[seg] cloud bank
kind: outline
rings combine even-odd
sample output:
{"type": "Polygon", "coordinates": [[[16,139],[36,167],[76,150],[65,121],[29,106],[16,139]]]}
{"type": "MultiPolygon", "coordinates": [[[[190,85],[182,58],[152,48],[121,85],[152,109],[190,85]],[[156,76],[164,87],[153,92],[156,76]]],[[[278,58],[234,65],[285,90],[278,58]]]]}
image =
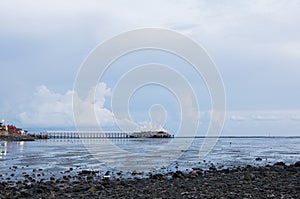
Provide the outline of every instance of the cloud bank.
{"type": "MultiPolygon", "coordinates": [[[[260,135],[264,136],[273,135],[282,135],[283,130],[286,135],[300,135],[300,110],[271,110],[263,111],[260,110],[256,111],[227,111],[224,129],[222,135],[237,135],[241,136],[248,135],[260,135]]],[[[57,92],[52,91],[44,85],[43,85],[36,88],[36,92],[33,94],[31,102],[23,106],[27,108],[18,114],[18,118],[21,125],[27,127],[36,127],[50,129],[48,128],[58,127],[67,129],[74,126],[72,103],[73,91],[69,90],[62,94],[57,92]]],[[[91,91],[87,98],[81,101],[82,108],[81,112],[83,116],[89,111],[85,111],[87,107],[94,110],[100,126],[105,128],[110,127],[116,128],[116,126],[114,115],[111,110],[105,107],[106,99],[111,96],[111,90],[107,87],[105,83],[99,83],[95,93],[91,91]]],[[[150,121],[142,121],[134,123],[137,130],[149,130],[165,129],[164,126],[168,116],[167,112],[162,114],[162,109],[158,109],[155,111],[152,106],[151,111],[154,120],[162,116],[165,122],[157,120],[155,124],[150,121]]],[[[200,113],[200,123],[199,134],[204,135],[210,120],[210,112],[205,111],[200,113]]],[[[95,127],[94,124],[90,123],[90,115],[86,115],[86,120],[81,121],[80,125],[91,127],[95,127]]],[[[134,125],[131,121],[125,121],[118,121],[124,125],[134,125]]],[[[173,132],[174,130],[171,125],[171,129],[166,129],[173,132]]],[[[181,121],[174,121],[173,122],[178,123],[181,121]]]]}

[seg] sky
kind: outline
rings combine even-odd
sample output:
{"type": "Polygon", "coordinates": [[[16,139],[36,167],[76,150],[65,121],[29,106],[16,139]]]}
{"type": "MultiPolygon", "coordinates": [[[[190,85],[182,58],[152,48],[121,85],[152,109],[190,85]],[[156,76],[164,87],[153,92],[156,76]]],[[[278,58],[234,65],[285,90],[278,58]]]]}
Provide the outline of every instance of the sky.
{"type": "MultiPolygon", "coordinates": [[[[84,61],[96,46],[113,37],[130,30],[150,27],[170,29],[187,36],[201,45],[207,52],[217,67],[223,80],[226,93],[226,118],[222,135],[289,135],[300,136],[300,25],[300,2],[296,0],[258,0],[240,1],[200,0],[178,1],[161,0],[147,1],[96,1],[68,0],[62,1],[0,0],[0,66],[1,72],[0,85],[0,117],[8,124],[14,124],[21,128],[50,130],[55,128],[68,129],[74,126],[72,103],[74,83],[84,61]]],[[[111,101],[117,81],[134,66],[155,62],[172,66],[185,76],[196,92],[199,107],[200,123],[198,131],[202,134],[206,131],[210,116],[209,112],[211,107],[209,95],[203,79],[197,77],[185,62],[173,55],[152,50],[146,50],[123,57],[112,65],[98,82],[96,99],[89,99],[85,102],[94,108],[98,121],[104,129],[114,128],[114,113],[111,101]]],[[[160,124],[166,129],[173,132],[179,127],[180,113],[176,99],[170,92],[158,85],[149,85],[141,88],[135,92],[129,102],[130,112],[134,121],[142,129],[152,128],[151,118],[149,118],[149,109],[158,111],[157,117],[166,113],[165,123],[160,124]],[[158,104],[164,108],[153,106],[158,104]]]]}

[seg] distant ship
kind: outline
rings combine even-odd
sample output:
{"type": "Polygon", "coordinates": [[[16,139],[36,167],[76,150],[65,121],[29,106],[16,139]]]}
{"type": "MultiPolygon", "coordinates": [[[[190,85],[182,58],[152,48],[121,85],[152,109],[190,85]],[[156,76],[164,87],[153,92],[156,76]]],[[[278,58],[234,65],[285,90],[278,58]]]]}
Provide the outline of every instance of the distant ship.
{"type": "Polygon", "coordinates": [[[134,132],[129,135],[130,138],[171,138],[172,136],[168,132],[164,131],[143,131],[139,132],[134,132]]]}

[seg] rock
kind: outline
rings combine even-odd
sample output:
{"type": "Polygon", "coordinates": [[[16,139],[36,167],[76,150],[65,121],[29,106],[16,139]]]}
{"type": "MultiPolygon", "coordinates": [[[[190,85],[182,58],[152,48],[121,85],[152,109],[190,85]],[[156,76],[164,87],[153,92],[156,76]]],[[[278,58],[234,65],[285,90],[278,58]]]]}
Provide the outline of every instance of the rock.
{"type": "Polygon", "coordinates": [[[79,172],[79,175],[88,175],[92,174],[92,171],[86,170],[81,170],[83,171],[79,172]]]}
{"type": "Polygon", "coordinates": [[[215,166],[213,164],[210,168],[209,166],[209,170],[212,171],[216,171],[217,170],[215,166]]]}
{"type": "Polygon", "coordinates": [[[133,170],[131,174],[133,175],[137,175],[138,173],[138,172],[134,170],[134,172],[133,170]]]}
{"type": "Polygon", "coordinates": [[[117,173],[118,176],[122,175],[122,171],[120,171],[118,172],[117,173]]]}
{"type": "Polygon", "coordinates": [[[197,171],[202,171],[202,169],[200,168],[194,168],[196,167],[192,168],[192,170],[197,171]]]}
{"type": "Polygon", "coordinates": [[[194,178],[198,177],[198,173],[194,172],[193,172],[191,173],[190,174],[190,178],[194,178]]]}
{"type": "Polygon", "coordinates": [[[181,194],[182,196],[187,195],[190,193],[188,192],[182,192],[181,194]]]}
{"type": "Polygon", "coordinates": [[[278,162],[273,165],[275,166],[285,166],[285,163],[283,162],[278,162]]]}
{"type": "MultiPolygon", "coordinates": [[[[184,176],[182,172],[180,171],[176,171],[176,172],[172,174],[172,178],[182,178],[184,176]]],[[[157,174],[156,173],[156,175],[157,175],[157,174]]]]}
{"type": "Polygon", "coordinates": [[[297,161],[294,166],[296,167],[300,167],[300,161],[297,161]]]}
{"type": "Polygon", "coordinates": [[[262,158],[258,157],[254,160],[258,161],[262,161],[262,158]]]}
{"type": "Polygon", "coordinates": [[[160,179],[164,176],[161,174],[156,174],[150,177],[153,179],[160,179]]]}
{"type": "Polygon", "coordinates": [[[91,192],[92,192],[92,193],[96,191],[96,188],[94,187],[92,187],[86,191],[91,192]]]}
{"type": "Polygon", "coordinates": [[[26,198],[30,198],[32,195],[26,190],[22,190],[21,192],[21,196],[26,198]]]}
{"type": "Polygon", "coordinates": [[[247,174],[245,174],[244,179],[249,181],[254,180],[255,180],[255,175],[251,173],[247,174]]]}

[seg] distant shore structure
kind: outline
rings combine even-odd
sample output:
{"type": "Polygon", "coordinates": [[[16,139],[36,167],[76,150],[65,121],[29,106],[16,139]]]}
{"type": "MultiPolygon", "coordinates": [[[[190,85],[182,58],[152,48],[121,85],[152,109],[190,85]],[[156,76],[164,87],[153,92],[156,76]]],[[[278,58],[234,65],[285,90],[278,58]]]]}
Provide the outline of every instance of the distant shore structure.
{"type": "Polygon", "coordinates": [[[0,123],[0,141],[34,141],[35,139],[35,135],[28,134],[28,131],[24,130],[20,129],[22,128],[17,128],[16,126],[12,125],[6,125],[5,126],[4,121],[3,119],[0,123]]]}
{"type": "Polygon", "coordinates": [[[129,135],[131,136],[128,137],[133,138],[171,138],[171,136],[168,132],[164,131],[143,131],[139,132],[135,132],[129,135]]]}
{"type": "Polygon", "coordinates": [[[0,135],[23,135],[27,134],[28,131],[23,130],[20,128],[15,127],[17,126],[11,125],[6,125],[5,126],[4,121],[3,119],[0,123],[0,135]]]}

